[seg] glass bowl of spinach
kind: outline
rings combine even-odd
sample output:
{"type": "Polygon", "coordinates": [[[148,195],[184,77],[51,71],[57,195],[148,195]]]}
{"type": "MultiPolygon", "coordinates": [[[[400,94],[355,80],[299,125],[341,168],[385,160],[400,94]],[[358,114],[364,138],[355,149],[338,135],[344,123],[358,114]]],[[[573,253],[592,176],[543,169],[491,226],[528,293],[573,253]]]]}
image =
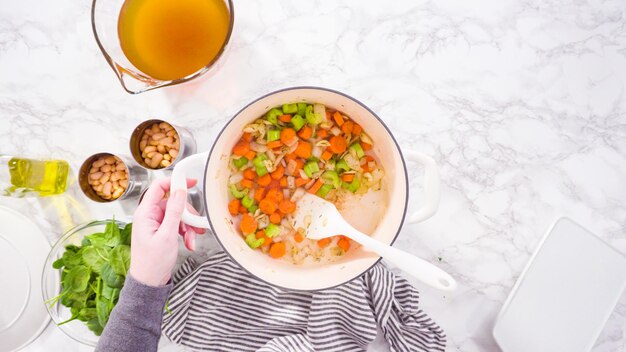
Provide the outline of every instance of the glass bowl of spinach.
{"type": "Polygon", "coordinates": [[[107,322],[111,311],[119,299],[119,294],[123,286],[130,262],[130,242],[132,225],[114,220],[102,220],[92,222],[75,227],[62,236],[53,247],[45,262],[42,278],[43,297],[48,311],[53,321],[65,333],[76,341],[93,346],[97,344],[98,338],[107,322]]]}

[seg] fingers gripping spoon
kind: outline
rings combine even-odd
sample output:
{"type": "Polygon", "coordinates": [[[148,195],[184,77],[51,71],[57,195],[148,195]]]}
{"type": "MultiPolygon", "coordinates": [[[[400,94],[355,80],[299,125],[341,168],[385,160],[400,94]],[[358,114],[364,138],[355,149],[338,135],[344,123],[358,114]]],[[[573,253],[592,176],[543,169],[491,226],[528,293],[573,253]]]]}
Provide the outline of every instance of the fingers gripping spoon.
{"type": "Polygon", "coordinates": [[[341,234],[359,243],[369,250],[374,252],[412,276],[435,288],[446,291],[456,290],[457,283],[450,275],[432,264],[418,257],[383,243],[359,231],[350,225],[342,216],[333,204],[317,196],[307,193],[297,202],[297,207],[294,217],[294,228],[306,228],[306,237],[313,240],[321,239],[336,234],[341,234]]]}

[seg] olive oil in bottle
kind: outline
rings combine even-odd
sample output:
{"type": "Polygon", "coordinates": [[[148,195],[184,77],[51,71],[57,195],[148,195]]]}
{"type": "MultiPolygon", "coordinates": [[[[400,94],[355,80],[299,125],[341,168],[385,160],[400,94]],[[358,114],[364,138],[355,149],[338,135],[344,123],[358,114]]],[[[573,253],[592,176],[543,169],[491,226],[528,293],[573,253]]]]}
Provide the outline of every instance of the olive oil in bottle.
{"type": "Polygon", "coordinates": [[[31,196],[47,196],[65,193],[69,171],[69,166],[67,162],[62,160],[38,160],[15,157],[2,156],[1,162],[6,165],[1,165],[0,177],[2,185],[2,195],[18,197],[31,196]]]}

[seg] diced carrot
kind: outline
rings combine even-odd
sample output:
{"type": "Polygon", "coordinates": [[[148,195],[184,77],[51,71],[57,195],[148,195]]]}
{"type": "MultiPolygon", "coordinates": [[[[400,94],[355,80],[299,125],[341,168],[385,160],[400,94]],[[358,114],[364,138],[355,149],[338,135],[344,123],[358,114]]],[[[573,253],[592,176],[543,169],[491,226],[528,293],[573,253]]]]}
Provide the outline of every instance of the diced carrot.
{"type": "Polygon", "coordinates": [[[259,209],[264,213],[268,215],[270,215],[276,211],[277,205],[274,199],[266,198],[259,202],[259,209]]]}
{"type": "Polygon", "coordinates": [[[271,244],[272,240],[271,238],[267,237],[267,236],[264,230],[261,230],[256,233],[256,238],[259,239],[263,239],[264,241],[262,245],[263,246],[268,246],[271,244]]]}
{"type": "Polygon", "coordinates": [[[286,154],[284,158],[286,162],[289,162],[291,160],[296,160],[297,156],[294,151],[293,153],[292,151],[292,153],[286,154]]]}
{"type": "Polygon", "coordinates": [[[254,199],[258,202],[260,202],[263,198],[264,200],[265,193],[265,189],[261,187],[257,189],[254,194],[254,199]]]}
{"type": "Polygon", "coordinates": [[[292,117],[292,115],[286,114],[282,115],[281,114],[278,118],[280,121],[285,122],[290,122],[292,117]]]}
{"type": "Polygon", "coordinates": [[[326,138],[328,135],[328,131],[324,129],[319,129],[317,132],[317,137],[322,138],[326,138]]]}
{"type": "Polygon", "coordinates": [[[303,168],[305,163],[303,159],[297,159],[296,161],[296,165],[295,172],[297,172],[301,169],[303,168]]]}
{"type": "Polygon", "coordinates": [[[350,246],[350,240],[344,236],[340,236],[342,237],[338,240],[337,245],[339,247],[345,251],[347,252],[349,250],[350,246]]]}
{"type": "Polygon", "coordinates": [[[278,180],[272,179],[270,183],[267,187],[267,189],[280,189],[280,181],[278,180]]]}
{"type": "Polygon", "coordinates": [[[257,175],[253,168],[249,168],[245,170],[244,170],[243,174],[244,178],[249,180],[253,180],[255,179],[257,175]]]}
{"type": "Polygon", "coordinates": [[[352,182],[354,178],[354,174],[343,174],[341,177],[342,181],[348,182],[352,182]]]}
{"type": "Polygon", "coordinates": [[[360,144],[362,148],[364,151],[368,151],[372,149],[372,145],[364,142],[360,142],[360,144]]]}
{"type": "Polygon", "coordinates": [[[304,238],[303,237],[301,233],[300,232],[296,232],[294,236],[294,240],[298,243],[302,242],[304,238]]]}
{"type": "Polygon", "coordinates": [[[314,194],[321,188],[324,183],[321,179],[319,179],[309,188],[308,192],[314,194]]]}
{"type": "Polygon", "coordinates": [[[244,214],[248,212],[246,208],[242,205],[240,205],[239,208],[239,212],[240,214],[244,214]]]}
{"type": "Polygon", "coordinates": [[[275,212],[270,215],[269,219],[271,223],[278,224],[281,222],[282,218],[279,212],[275,212]]]}
{"type": "Polygon", "coordinates": [[[270,149],[278,148],[278,147],[282,146],[282,142],[280,140],[277,140],[270,142],[266,144],[266,147],[270,149]]]}
{"type": "Polygon", "coordinates": [[[279,203],[279,207],[278,207],[281,213],[285,214],[289,214],[295,211],[296,209],[296,204],[293,202],[289,200],[283,200],[279,203]]]}
{"type": "Polygon", "coordinates": [[[300,141],[298,144],[297,148],[295,150],[295,154],[300,157],[305,159],[310,157],[311,156],[312,148],[311,144],[305,141],[300,141]]]}
{"type": "Polygon", "coordinates": [[[317,241],[317,245],[321,248],[325,248],[326,247],[330,244],[331,240],[331,238],[322,238],[317,241]]]}
{"type": "Polygon", "coordinates": [[[270,175],[271,174],[265,174],[257,179],[257,183],[261,186],[266,187],[264,186],[268,186],[272,179],[270,175]]]}
{"type": "Polygon", "coordinates": [[[330,140],[330,147],[329,147],[333,153],[338,154],[343,153],[347,148],[347,144],[346,139],[340,136],[333,136],[330,140]]]}
{"type": "Polygon", "coordinates": [[[242,136],[242,138],[244,141],[251,142],[253,140],[253,136],[252,134],[248,132],[244,132],[242,136]]]}
{"type": "Polygon", "coordinates": [[[296,187],[299,187],[304,185],[309,182],[309,180],[302,178],[299,177],[295,179],[295,183],[296,187]]]}
{"type": "Polygon", "coordinates": [[[355,123],[353,126],[352,130],[352,134],[356,136],[360,135],[361,134],[363,130],[361,126],[360,125],[355,123]]]}
{"type": "Polygon", "coordinates": [[[335,111],[333,115],[333,118],[337,124],[337,125],[341,127],[344,123],[344,121],[343,116],[338,112],[340,111],[335,111]]]}
{"type": "Polygon", "coordinates": [[[313,132],[312,128],[308,126],[305,126],[301,128],[302,129],[298,132],[298,136],[304,140],[308,140],[312,136],[312,132],[313,132]]]}
{"type": "Polygon", "coordinates": [[[271,257],[276,259],[281,257],[285,255],[286,251],[285,243],[281,242],[277,242],[272,244],[270,248],[269,253],[271,257]]]}
{"type": "Polygon", "coordinates": [[[248,179],[243,179],[245,180],[240,181],[240,185],[243,187],[250,189],[253,187],[253,181],[248,179]]]}
{"type": "Polygon", "coordinates": [[[284,176],[280,179],[280,186],[284,188],[287,188],[288,187],[288,183],[287,178],[288,177],[284,176]]]}
{"type": "Polygon", "coordinates": [[[229,202],[228,207],[230,214],[234,216],[239,214],[239,208],[241,204],[239,199],[234,199],[229,202]]]}
{"type": "Polygon", "coordinates": [[[279,179],[283,177],[285,169],[284,168],[282,165],[279,165],[274,172],[271,173],[271,177],[274,179],[279,179]]]}
{"type": "Polygon", "coordinates": [[[328,161],[331,157],[332,159],[333,154],[329,149],[325,149],[321,156],[321,158],[326,161],[328,161]]]}
{"type": "Polygon", "coordinates": [[[280,139],[282,143],[286,144],[290,142],[295,138],[296,138],[296,132],[294,129],[290,128],[286,128],[282,130],[280,135],[280,139]]]}
{"type": "Polygon", "coordinates": [[[341,126],[341,130],[346,134],[351,134],[353,129],[354,123],[351,121],[345,121],[343,125],[341,126]]]}
{"type": "Polygon", "coordinates": [[[254,233],[257,228],[257,223],[255,219],[249,214],[244,214],[241,221],[240,226],[241,231],[245,234],[247,234],[254,233]]]}
{"type": "Polygon", "coordinates": [[[332,121],[331,118],[331,112],[328,110],[327,109],[325,113],[326,115],[326,121],[332,121]]]}
{"type": "Polygon", "coordinates": [[[253,160],[256,155],[256,152],[255,152],[252,150],[248,151],[244,156],[249,160],[253,160]]]}
{"type": "Polygon", "coordinates": [[[243,156],[250,150],[250,146],[249,143],[244,140],[240,140],[233,148],[233,153],[238,156],[243,156]]]}
{"type": "Polygon", "coordinates": [[[278,204],[284,197],[283,191],[277,188],[273,188],[266,192],[265,198],[273,201],[278,204]]]}

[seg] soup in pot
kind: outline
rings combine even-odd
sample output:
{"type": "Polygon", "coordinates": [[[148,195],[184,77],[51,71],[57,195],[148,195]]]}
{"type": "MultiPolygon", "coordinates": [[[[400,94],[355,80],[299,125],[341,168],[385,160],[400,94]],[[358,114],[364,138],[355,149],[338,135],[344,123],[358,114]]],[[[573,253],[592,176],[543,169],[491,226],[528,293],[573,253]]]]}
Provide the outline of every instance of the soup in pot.
{"type": "Polygon", "coordinates": [[[342,256],[355,247],[355,243],[340,234],[331,234],[326,238],[314,241],[306,238],[306,229],[293,227],[293,215],[298,201],[306,191],[334,203],[345,218],[355,227],[365,233],[373,232],[385,208],[382,183],[384,172],[372,150],[373,142],[360,125],[340,111],[327,108],[321,104],[289,103],[271,109],[264,115],[244,127],[241,137],[232,150],[229,161],[230,175],[227,186],[230,192],[229,211],[243,239],[251,249],[262,251],[273,258],[286,260],[296,264],[331,261],[342,256]]]}

